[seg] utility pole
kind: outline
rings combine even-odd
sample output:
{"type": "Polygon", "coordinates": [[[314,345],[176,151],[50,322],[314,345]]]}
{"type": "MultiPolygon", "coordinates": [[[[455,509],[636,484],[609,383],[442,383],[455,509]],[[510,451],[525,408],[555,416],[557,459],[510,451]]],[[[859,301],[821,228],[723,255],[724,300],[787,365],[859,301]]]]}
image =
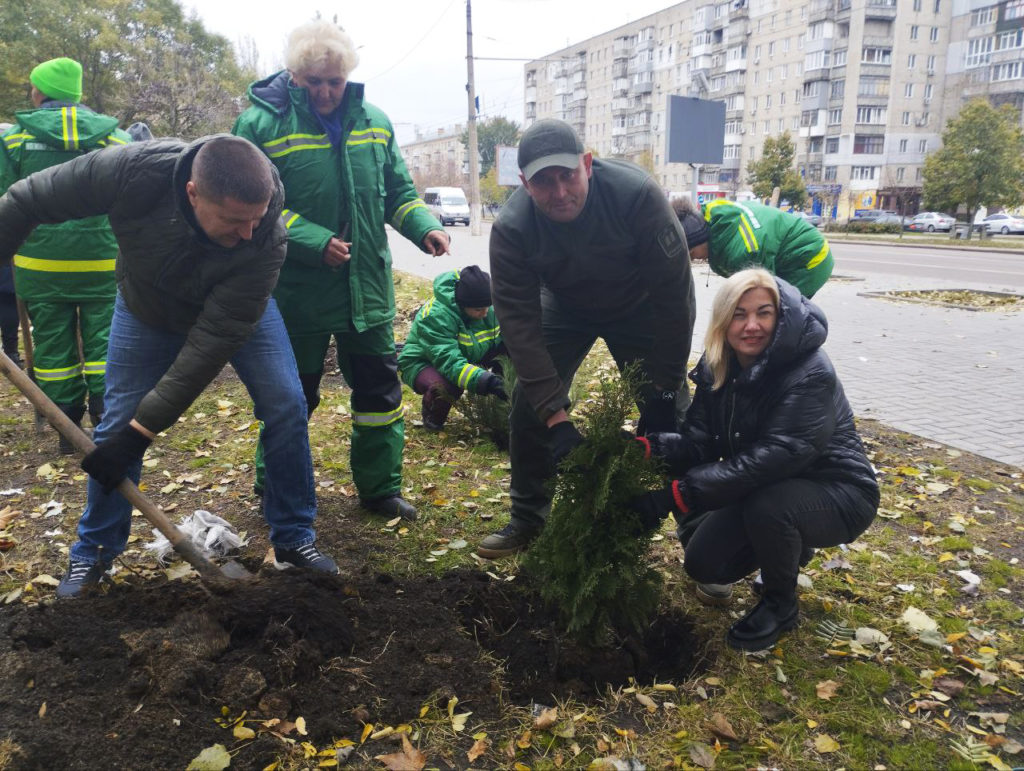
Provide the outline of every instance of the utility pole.
{"type": "Polygon", "coordinates": [[[472,38],[471,0],[466,0],[467,38],[467,81],[468,111],[468,146],[470,186],[470,225],[471,235],[477,236],[481,235],[481,211],[476,113],[476,102],[474,76],[474,64],[472,38]]]}

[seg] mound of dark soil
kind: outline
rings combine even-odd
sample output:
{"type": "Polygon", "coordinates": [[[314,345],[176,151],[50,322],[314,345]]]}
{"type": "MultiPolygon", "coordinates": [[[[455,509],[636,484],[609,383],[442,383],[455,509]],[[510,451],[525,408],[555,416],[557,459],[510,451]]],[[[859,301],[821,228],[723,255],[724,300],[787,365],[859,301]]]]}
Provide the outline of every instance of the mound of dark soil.
{"type": "Polygon", "coordinates": [[[452,695],[479,720],[499,719],[504,697],[525,705],[571,694],[583,699],[627,678],[677,680],[688,676],[693,663],[680,653],[695,648],[685,618],[661,618],[645,640],[633,639],[617,647],[590,649],[558,637],[555,617],[524,581],[509,585],[474,571],[454,571],[442,577],[401,581],[385,575],[339,578],[264,570],[257,581],[212,594],[195,581],[125,583],[78,601],[6,608],[0,617],[0,712],[4,717],[0,736],[17,746],[12,768],[51,769],[183,768],[206,747],[220,742],[233,750],[232,768],[264,768],[285,750],[279,738],[261,732],[255,741],[239,742],[218,722],[224,706],[233,718],[246,711],[248,720],[306,721],[309,742],[318,748],[345,737],[358,741],[364,724],[389,725],[416,721],[424,704],[433,701],[442,709],[452,695]]]}

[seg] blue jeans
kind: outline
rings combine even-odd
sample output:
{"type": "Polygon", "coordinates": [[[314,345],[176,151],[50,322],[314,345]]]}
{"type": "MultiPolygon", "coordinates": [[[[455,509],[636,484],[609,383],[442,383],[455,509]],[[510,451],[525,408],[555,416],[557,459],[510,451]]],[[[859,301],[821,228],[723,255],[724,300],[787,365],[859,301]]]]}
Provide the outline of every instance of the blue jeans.
{"type": "MultiPolygon", "coordinates": [[[[230,361],[253,400],[255,416],[264,422],[263,440],[266,466],[264,515],[270,527],[270,542],[280,548],[296,548],[316,541],[312,525],[316,514],[315,486],[309,445],[306,406],[287,332],[275,302],[272,298],[252,335],[230,361]]],[[[152,327],[137,319],[118,295],[111,327],[107,360],[105,411],[93,438],[98,444],[130,423],[141,400],[168,370],[185,343],[185,335],[152,327]]],[[[131,506],[117,490],[107,495],[100,484],[89,477],[87,505],[78,526],[78,540],[71,549],[72,560],[109,563],[124,550],[130,531],[131,506]]],[[[141,472],[141,462],[130,470],[129,477],[137,483],[141,472]]]]}

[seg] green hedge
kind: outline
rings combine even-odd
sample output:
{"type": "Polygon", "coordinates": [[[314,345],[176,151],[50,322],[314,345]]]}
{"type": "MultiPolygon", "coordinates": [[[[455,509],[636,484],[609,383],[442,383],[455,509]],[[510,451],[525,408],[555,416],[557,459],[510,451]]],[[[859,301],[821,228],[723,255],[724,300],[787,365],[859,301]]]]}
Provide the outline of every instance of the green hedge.
{"type": "Polygon", "coordinates": [[[825,231],[828,232],[881,234],[888,233],[899,233],[902,228],[898,223],[885,224],[876,223],[868,221],[853,220],[844,224],[839,224],[832,222],[826,224],[825,231]]]}

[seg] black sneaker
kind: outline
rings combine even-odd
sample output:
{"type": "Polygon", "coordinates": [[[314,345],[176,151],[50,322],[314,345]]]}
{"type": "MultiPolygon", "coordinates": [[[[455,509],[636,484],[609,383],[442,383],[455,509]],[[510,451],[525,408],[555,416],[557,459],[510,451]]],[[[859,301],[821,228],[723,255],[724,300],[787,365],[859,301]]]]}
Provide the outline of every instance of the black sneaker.
{"type": "Polygon", "coordinates": [[[76,598],[96,587],[105,576],[109,566],[100,562],[90,563],[79,560],[71,559],[68,571],[62,578],[56,590],[56,598],[61,599],[69,599],[76,598]]]}
{"type": "Polygon", "coordinates": [[[485,537],[475,551],[478,556],[488,559],[494,559],[509,556],[525,549],[538,535],[539,529],[524,527],[514,522],[510,523],[500,530],[485,537]]]}
{"type": "Polygon", "coordinates": [[[314,543],[291,549],[286,549],[278,547],[274,547],[275,560],[274,565],[277,570],[286,570],[290,568],[300,568],[332,574],[339,574],[339,569],[334,560],[320,551],[314,543]]]}
{"type": "Polygon", "coordinates": [[[410,521],[416,521],[418,514],[416,508],[398,494],[371,499],[361,499],[360,503],[366,509],[372,512],[389,518],[398,517],[410,521]]]}

